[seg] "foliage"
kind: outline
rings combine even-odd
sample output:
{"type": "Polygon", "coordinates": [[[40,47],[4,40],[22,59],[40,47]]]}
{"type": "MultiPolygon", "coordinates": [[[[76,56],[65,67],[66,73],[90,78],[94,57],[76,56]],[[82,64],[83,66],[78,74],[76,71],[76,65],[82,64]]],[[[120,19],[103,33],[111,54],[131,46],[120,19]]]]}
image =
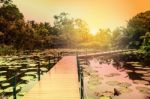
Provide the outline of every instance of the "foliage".
{"type": "Polygon", "coordinates": [[[112,37],[111,32],[109,29],[100,29],[95,36],[95,41],[99,42],[99,45],[101,49],[105,50],[110,48],[111,46],[111,41],[112,37]]]}
{"type": "Polygon", "coordinates": [[[150,52],[150,46],[141,46],[141,49],[147,52],[150,52]]]}
{"type": "Polygon", "coordinates": [[[150,23],[149,25],[150,21],[150,11],[145,11],[147,12],[140,13],[135,16],[129,20],[128,24],[126,29],[131,33],[129,34],[130,36],[131,37],[129,43],[130,41],[130,47],[139,48],[142,44],[143,40],[141,39],[140,38],[146,34],[146,33],[150,31],[150,23]]]}
{"type": "Polygon", "coordinates": [[[112,48],[114,49],[123,48],[121,49],[128,48],[140,48],[146,51],[149,51],[150,41],[150,25],[149,27],[150,19],[150,11],[145,11],[147,12],[137,14],[137,15],[130,19],[126,28],[120,27],[122,28],[118,28],[112,32],[108,29],[99,29],[99,30],[95,36],[93,36],[90,32],[88,25],[84,20],[78,18],[76,19],[70,17],[68,13],[63,12],[58,15],[54,15],[54,23],[53,27],[49,22],[42,22],[38,23],[33,20],[25,22],[23,14],[19,11],[19,10],[16,5],[12,4],[12,0],[5,0],[1,3],[4,5],[0,7],[0,43],[1,49],[6,47],[2,47],[5,46],[10,47],[17,50],[17,51],[24,50],[44,49],[49,48],[91,48],[104,50],[112,48]]]}
{"type": "Polygon", "coordinates": [[[123,55],[120,55],[121,60],[126,61],[138,61],[144,64],[145,65],[146,65],[150,64],[150,52],[148,52],[141,50],[137,50],[135,51],[131,51],[123,53],[123,55]]]}
{"type": "Polygon", "coordinates": [[[12,47],[14,46],[1,45],[0,48],[0,55],[11,55],[16,53],[16,50],[12,47]]]}

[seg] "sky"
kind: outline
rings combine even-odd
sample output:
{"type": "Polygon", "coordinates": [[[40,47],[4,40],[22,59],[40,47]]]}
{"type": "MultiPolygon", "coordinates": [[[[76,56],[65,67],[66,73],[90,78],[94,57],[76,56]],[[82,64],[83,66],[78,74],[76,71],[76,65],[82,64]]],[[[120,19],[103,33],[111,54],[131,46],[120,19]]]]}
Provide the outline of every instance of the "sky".
{"type": "Polygon", "coordinates": [[[116,27],[125,26],[126,26],[128,20],[134,16],[138,13],[150,10],[150,0],[13,0],[13,3],[17,5],[17,6],[24,15],[26,20],[34,20],[38,22],[50,22],[50,24],[53,24],[54,19],[53,17],[54,15],[58,15],[62,12],[66,12],[70,14],[70,17],[76,18],[80,18],[87,22],[91,31],[92,32],[96,32],[98,29],[103,28],[109,28],[112,30],[116,28],[116,27]]]}

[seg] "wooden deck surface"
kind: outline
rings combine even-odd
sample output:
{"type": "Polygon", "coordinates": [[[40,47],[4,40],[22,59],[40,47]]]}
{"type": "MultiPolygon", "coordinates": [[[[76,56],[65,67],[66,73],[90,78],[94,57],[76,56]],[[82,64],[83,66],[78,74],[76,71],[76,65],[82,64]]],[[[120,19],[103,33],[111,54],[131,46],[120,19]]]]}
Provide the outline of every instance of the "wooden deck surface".
{"type": "Polygon", "coordinates": [[[22,98],[25,99],[80,99],[79,85],[78,78],[78,73],[77,68],[76,57],[74,56],[66,56],[62,58],[48,73],[44,75],[40,81],[36,83],[36,85],[22,98]]]}
{"type": "Polygon", "coordinates": [[[99,52],[93,53],[89,53],[85,54],[87,53],[79,55],[77,55],[81,58],[89,57],[98,56],[107,55],[111,54],[115,54],[129,51],[135,51],[131,49],[127,49],[129,50],[117,50],[113,51],[99,52]]]}

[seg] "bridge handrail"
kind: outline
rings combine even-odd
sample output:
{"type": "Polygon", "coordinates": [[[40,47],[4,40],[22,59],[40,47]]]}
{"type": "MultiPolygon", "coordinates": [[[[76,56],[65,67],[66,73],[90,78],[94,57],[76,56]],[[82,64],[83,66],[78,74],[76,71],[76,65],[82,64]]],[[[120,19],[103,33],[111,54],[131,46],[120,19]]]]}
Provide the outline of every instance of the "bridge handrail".
{"type": "MultiPolygon", "coordinates": [[[[0,82],[0,84],[4,83],[5,82],[11,81],[13,83],[13,86],[12,87],[13,87],[13,99],[17,99],[17,97],[16,97],[16,88],[19,84],[21,84],[23,81],[18,82],[16,80],[21,75],[28,71],[28,70],[25,71],[21,73],[16,73],[15,69],[14,72],[12,73],[13,76],[6,80],[1,82],[0,82]]],[[[40,75],[42,74],[40,72],[42,71],[40,70],[40,58],[38,57],[36,64],[37,64],[37,75],[38,75],[38,82],[40,80],[40,75]]],[[[4,96],[5,97],[5,90],[3,90],[3,92],[0,94],[0,96],[4,96]]],[[[56,57],[54,56],[54,60],[55,60],[55,58],[58,58],[57,61],[60,59],[61,56],[56,57]]],[[[49,64],[48,65],[50,66],[50,61],[49,61],[49,64]]],[[[51,60],[49,59],[49,60],[51,60]]],[[[1,99],[1,97],[0,98],[1,99]]]]}
{"type": "Polygon", "coordinates": [[[78,74],[78,80],[80,83],[80,99],[84,99],[84,84],[83,80],[84,76],[83,78],[83,72],[80,66],[79,60],[78,57],[78,52],[76,55],[77,62],[78,74]]]}

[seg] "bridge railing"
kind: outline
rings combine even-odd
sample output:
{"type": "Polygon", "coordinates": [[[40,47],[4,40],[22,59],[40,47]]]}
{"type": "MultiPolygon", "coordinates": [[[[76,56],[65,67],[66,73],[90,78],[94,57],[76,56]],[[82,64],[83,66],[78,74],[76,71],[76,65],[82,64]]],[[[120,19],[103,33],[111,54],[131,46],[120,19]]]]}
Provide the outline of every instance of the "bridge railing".
{"type": "MultiPolygon", "coordinates": [[[[9,87],[12,87],[12,91],[9,93],[12,93],[13,99],[17,99],[17,91],[18,93],[17,88],[18,85],[23,83],[25,81],[19,81],[18,79],[21,75],[25,74],[28,70],[26,70],[20,73],[16,73],[18,72],[15,70],[13,71],[12,71],[11,75],[13,76],[8,79],[4,81],[0,82],[0,86],[1,85],[4,83],[5,83],[9,82],[11,86],[9,87]]],[[[37,72],[37,74],[36,74],[39,82],[41,78],[41,72],[42,74],[40,62],[40,57],[36,56],[34,60],[36,61],[37,70],[36,68],[37,72]]],[[[49,70],[51,68],[51,64],[50,60],[53,60],[54,62],[53,66],[59,59],[60,61],[61,56],[59,55],[55,56],[52,57],[48,56],[47,58],[49,62],[48,65],[47,63],[49,70]]],[[[6,98],[6,99],[9,97],[5,94],[7,93],[4,88],[2,93],[0,93],[0,99],[6,98]]],[[[19,91],[21,91],[21,87],[20,86],[19,91]]]]}
{"type": "Polygon", "coordinates": [[[116,50],[108,51],[104,52],[106,51],[103,52],[91,53],[86,54],[88,53],[84,54],[82,54],[77,57],[84,58],[85,58],[93,56],[105,55],[109,54],[122,53],[123,52],[134,51],[136,49],[123,49],[125,50],[121,49],[120,50],[116,50]]]}
{"type": "Polygon", "coordinates": [[[82,68],[81,69],[78,57],[78,52],[76,55],[77,62],[78,74],[78,80],[80,83],[80,90],[79,88],[80,92],[80,99],[84,99],[84,80],[82,68]]]}

